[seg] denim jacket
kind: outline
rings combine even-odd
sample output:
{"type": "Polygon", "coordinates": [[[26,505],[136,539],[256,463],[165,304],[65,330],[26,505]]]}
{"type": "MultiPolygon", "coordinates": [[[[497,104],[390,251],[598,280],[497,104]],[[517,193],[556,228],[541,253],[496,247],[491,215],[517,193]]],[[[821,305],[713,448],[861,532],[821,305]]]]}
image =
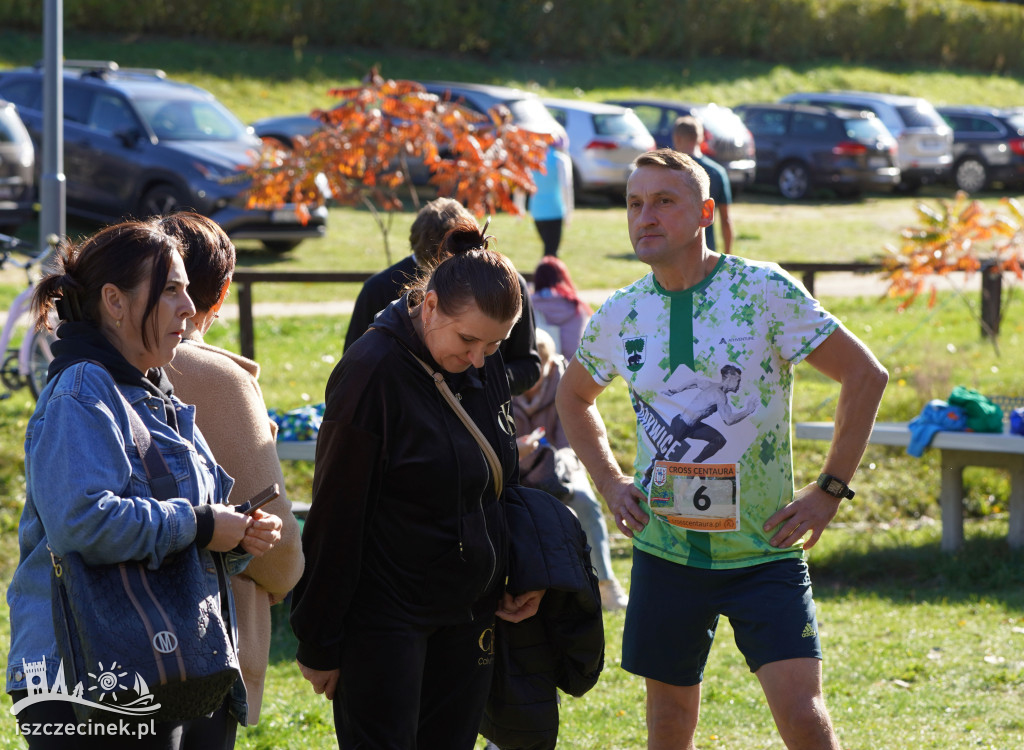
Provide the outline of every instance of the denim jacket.
{"type": "MultiPolygon", "coordinates": [[[[26,501],[19,525],[19,562],[7,594],[10,611],[11,641],[7,672],[7,692],[26,688],[23,663],[46,657],[48,685],[53,683],[59,664],[51,608],[51,560],[49,548],[59,556],[75,550],[91,565],[139,559],[155,570],[166,556],[192,544],[196,534],[195,505],[227,502],[233,480],[218,467],[194,420],[194,408],[173,398],[177,410],[178,432],[167,426],[163,402],[140,387],[121,385],[120,391],[144,421],[176,481],[179,497],[164,501],[153,499],[143,462],[132,439],[128,413],[110,374],[96,363],[80,362],[69,367],[47,385],[27,426],[25,444],[26,501]]],[[[244,686],[239,678],[232,693],[232,712],[245,724],[244,686]]],[[[200,549],[213,593],[219,589],[213,553],[200,549]]],[[[226,554],[228,576],[240,572],[249,561],[249,555],[226,554]]],[[[234,619],[234,603],[229,601],[232,623],[234,619]]]]}

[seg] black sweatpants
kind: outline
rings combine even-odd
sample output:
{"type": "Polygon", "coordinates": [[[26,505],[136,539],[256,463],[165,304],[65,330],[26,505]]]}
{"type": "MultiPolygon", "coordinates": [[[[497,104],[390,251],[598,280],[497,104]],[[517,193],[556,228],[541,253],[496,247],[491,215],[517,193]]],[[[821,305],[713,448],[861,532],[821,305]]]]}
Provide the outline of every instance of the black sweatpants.
{"type": "Polygon", "coordinates": [[[548,220],[535,220],[535,225],[544,246],[544,256],[556,256],[560,245],[563,227],[563,219],[552,219],[548,220]]]}
{"type": "Polygon", "coordinates": [[[337,736],[340,750],[372,749],[391,750],[473,750],[489,690],[493,668],[493,615],[473,622],[443,627],[416,626],[389,616],[353,613],[346,621],[339,681],[333,708],[337,736]]]}

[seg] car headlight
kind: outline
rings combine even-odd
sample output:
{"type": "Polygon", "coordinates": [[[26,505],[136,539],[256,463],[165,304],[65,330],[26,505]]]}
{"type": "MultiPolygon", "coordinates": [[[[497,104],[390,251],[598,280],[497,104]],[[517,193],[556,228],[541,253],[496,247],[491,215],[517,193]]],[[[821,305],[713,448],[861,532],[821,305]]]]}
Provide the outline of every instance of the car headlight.
{"type": "Polygon", "coordinates": [[[192,163],[193,167],[205,178],[214,181],[220,181],[232,177],[237,177],[241,174],[239,169],[234,169],[207,162],[194,161],[192,163]]]}

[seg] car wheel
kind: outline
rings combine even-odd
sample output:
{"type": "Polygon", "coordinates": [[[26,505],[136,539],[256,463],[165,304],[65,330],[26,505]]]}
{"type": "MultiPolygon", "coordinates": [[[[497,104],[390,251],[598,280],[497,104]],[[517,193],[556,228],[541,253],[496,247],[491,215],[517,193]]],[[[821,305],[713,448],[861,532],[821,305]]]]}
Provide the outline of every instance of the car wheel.
{"type": "Polygon", "coordinates": [[[783,197],[792,200],[800,200],[806,197],[810,191],[811,185],[810,173],[805,164],[798,162],[790,162],[785,164],[780,168],[777,178],[777,186],[783,197]]]}
{"type": "Polygon", "coordinates": [[[263,240],[262,243],[267,250],[279,254],[288,252],[292,250],[300,244],[302,240],[263,240]]]}
{"type": "Polygon", "coordinates": [[[975,158],[969,157],[958,163],[954,170],[954,178],[956,187],[960,190],[970,193],[980,192],[985,186],[988,178],[986,167],[982,162],[975,158]]]}
{"type": "Polygon", "coordinates": [[[141,218],[157,215],[164,216],[172,214],[181,209],[186,204],[186,199],[181,190],[169,184],[159,184],[149,189],[144,195],[140,202],[138,211],[141,218]]]}

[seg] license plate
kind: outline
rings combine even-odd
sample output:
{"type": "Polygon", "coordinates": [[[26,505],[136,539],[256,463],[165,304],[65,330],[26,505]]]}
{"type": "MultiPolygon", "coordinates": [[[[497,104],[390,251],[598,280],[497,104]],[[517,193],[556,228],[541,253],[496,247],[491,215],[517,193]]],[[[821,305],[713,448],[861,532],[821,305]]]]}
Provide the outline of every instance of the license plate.
{"type": "Polygon", "coordinates": [[[298,224],[299,220],[294,210],[292,209],[279,209],[271,212],[271,223],[292,224],[298,224]]]}
{"type": "Polygon", "coordinates": [[[869,167],[876,169],[888,167],[889,165],[886,159],[883,157],[874,156],[869,158],[869,167]]]}

